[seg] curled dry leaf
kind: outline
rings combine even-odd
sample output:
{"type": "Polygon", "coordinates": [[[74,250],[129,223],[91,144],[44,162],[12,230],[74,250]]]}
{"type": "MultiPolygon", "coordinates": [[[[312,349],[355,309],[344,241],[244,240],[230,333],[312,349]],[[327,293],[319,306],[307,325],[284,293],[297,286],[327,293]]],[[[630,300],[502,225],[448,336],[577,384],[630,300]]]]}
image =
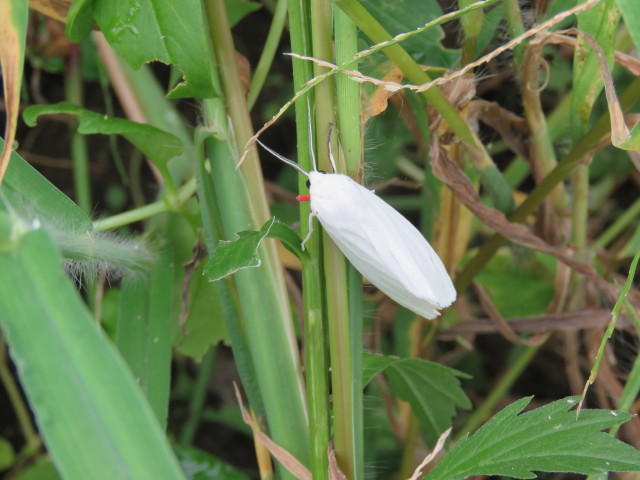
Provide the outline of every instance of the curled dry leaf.
{"type": "Polygon", "coordinates": [[[433,449],[431,453],[425,457],[425,458],[415,470],[409,480],[417,480],[423,476],[423,471],[426,466],[438,455],[443,448],[444,444],[446,440],[449,436],[451,432],[452,428],[450,427],[442,433],[433,449]]]}
{"type": "Polygon", "coordinates": [[[29,0],[29,7],[51,18],[60,22],[66,22],[67,14],[73,0],[29,0]]]}
{"type": "Polygon", "coordinates": [[[509,240],[524,246],[552,255],[576,272],[592,281],[611,301],[615,302],[618,296],[618,289],[601,277],[592,265],[573,259],[566,250],[553,246],[532,233],[528,228],[523,225],[510,222],[501,212],[482,203],[471,182],[455,163],[448,158],[445,151],[440,149],[436,140],[431,142],[430,149],[430,155],[434,175],[451,189],[459,200],[467,206],[478,218],[495,231],[509,240]]]}
{"type": "Polygon", "coordinates": [[[465,113],[465,117],[476,131],[478,131],[478,122],[480,121],[497,132],[513,152],[525,158],[528,158],[527,149],[523,140],[529,136],[528,125],[526,120],[494,102],[479,99],[470,102],[465,113]]]}
{"type": "Polygon", "coordinates": [[[335,450],[333,446],[333,441],[328,448],[329,474],[329,480],[348,480],[347,476],[342,472],[337,463],[336,455],[335,450]]]}
{"type": "Polygon", "coordinates": [[[264,433],[260,429],[244,406],[240,392],[236,383],[234,381],[234,389],[237,401],[241,410],[243,421],[251,428],[254,435],[260,439],[260,440],[269,451],[287,470],[297,478],[301,480],[312,480],[312,476],[308,469],[289,452],[285,449],[278,445],[264,433]]]}

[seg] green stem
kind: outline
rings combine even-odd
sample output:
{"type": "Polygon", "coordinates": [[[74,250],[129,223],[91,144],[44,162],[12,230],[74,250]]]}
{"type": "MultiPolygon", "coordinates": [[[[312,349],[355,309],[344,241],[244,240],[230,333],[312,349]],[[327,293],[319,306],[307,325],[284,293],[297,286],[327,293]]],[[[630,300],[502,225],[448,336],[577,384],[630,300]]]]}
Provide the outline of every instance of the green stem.
{"type": "Polygon", "coordinates": [[[595,245],[599,247],[604,248],[608,245],[627,227],[637,221],[637,218],[640,213],[640,197],[620,215],[595,241],[595,245]]]}
{"type": "Polygon", "coordinates": [[[496,385],[481,405],[477,407],[467,420],[464,425],[455,436],[454,441],[456,441],[464,435],[477,429],[496,408],[499,402],[503,399],[506,394],[539,349],[539,347],[516,347],[520,349],[512,364],[504,373],[496,385]]]}
{"type": "MultiPolygon", "coordinates": [[[[345,335],[342,340],[350,340],[350,378],[345,379],[350,387],[350,423],[347,427],[351,429],[350,438],[352,443],[350,447],[353,455],[353,478],[357,479],[364,478],[363,395],[362,362],[363,355],[362,308],[362,276],[351,266],[348,270],[348,286],[349,314],[343,323],[347,325],[349,335],[345,335]]],[[[361,96],[360,84],[339,73],[336,77],[336,91],[340,146],[345,160],[347,175],[357,179],[361,179],[362,164],[361,96]]],[[[341,9],[335,9],[335,37],[336,63],[341,64],[353,58],[358,52],[358,32],[355,24],[341,9]]],[[[348,368],[343,363],[341,368],[348,368]]]]}
{"type": "Polygon", "coordinates": [[[263,48],[261,56],[250,83],[247,103],[248,109],[252,108],[263,86],[267,76],[280,42],[286,19],[288,2],[287,0],[278,0],[274,13],[273,18],[268,35],[263,48]]]}
{"type": "MultiPolygon", "coordinates": [[[[507,0],[505,14],[508,26],[509,37],[512,39],[524,33],[525,29],[522,21],[522,17],[520,9],[520,5],[518,0],[507,0]]],[[[514,63],[518,66],[521,64],[524,51],[527,45],[526,43],[520,43],[514,49],[514,63]]]]}
{"type": "MultiPolygon", "coordinates": [[[[75,131],[74,125],[71,141],[71,157],[73,168],[73,175],[75,198],[77,205],[86,213],[91,213],[91,193],[89,171],[89,160],[88,150],[85,137],[75,131]]],[[[83,106],[83,82],[80,61],[81,52],[80,47],[76,45],[71,48],[68,59],[65,82],[65,94],[68,101],[80,106],[83,106]]]]}
{"type": "Polygon", "coordinates": [[[24,449],[25,454],[30,454],[38,448],[41,444],[40,438],[36,431],[32,422],[30,412],[24,401],[19,388],[9,368],[6,355],[6,347],[2,338],[0,338],[0,382],[3,386],[20,426],[20,430],[25,440],[25,445],[24,449]]]}
{"type": "Polygon", "coordinates": [[[98,232],[103,231],[111,230],[140,221],[144,220],[165,212],[174,211],[194,195],[197,189],[196,181],[193,177],[183,185],[176,191],[175,202],[171,204],[163,200],[157,201],[138,208],[102,219],[96,220],[93,224],[94,230],[98,232]]]}
{"type": "MultiPolygon", "coordinates": [[[[307,404],[309,413],[311,464],[312,478],[328,478],[327,452],[330,436],[329,382],[326,336],[326,328],[323,311],[323,288],[319,236],[313,234],[305,244],[311,259],[309,263],[303,266],[303,297],[305,312],[305,348],[307,392],[307,404]]],[[[304,55],[312,55],[312,50],[309,17],[309,5],[307,1],[290,0],[288,4],[289,8],[289,27],[292,51],[304,55]]],[[[312,112],[308,107],[313,103],[313,92],[309,92],[304,99],[295,104],[296,132],[298,151],[298,161],[306,171],[311,170],[311,152],[314,147],[310,134],[313,117],[312,112]]],[[[313,77],[312,65],[308,62],[293,57],[294,91],[299,91],[307,81],[313,77]]],[[[308,230],[310,209],[309,202],[300,202],[301,235],[306,237],[308,230]]],[[[307,178],[303,175],[299,175],[299,192],[305,192],[307,178]]]]}
{"type": "Polygon", "coordinates": [[[203,408],[211,375],[213,369],[217,347],[211,346],[201,362],[196,380],[189,403],[189,414],[181,433],[180,438],[180,444],[186,446],[191,444],[194,438],[202,416],[203,408]]]}
{"type": "MultiPolygon", "coordinates": [[[[349,321],[349,309],[346,262],[342,254],[327,234],[323,232],[322,240],[324,264],[328,330],[329,336],[333,409],[333,428],[335,452],[338,465],[347,478],[355,480],[355,461],[353,421],[353,370],[349,321]]],[[[329,125],[335,123],[334,107],[335,100],[333,79],[329,78],[315,87],[316,112],[316,124],[318,160],[320,167],[326,171],[331,171],[329,164],[328,139],[336,156],[339,171],[346,171],[337,147],[337,134],[329,138],[329,125]]],[[[327,0],[313,0],[311,4],[312,38],[313,52],[314,57],[329,61],[333,61],[332,26],[332,4],[327,0]]],[[[326,71],[326,68],[314,64],[314,74],[318,75],[326,71]]]]}
{"type": "Polygon", "coordinates": [[[398,477],[403,479],[411,477],[412,474],[415,467],[415,455],[418,438],[419,428],[419,421],[413,412],[410,412],[408,424],[404,441],[402,460],[398,477]]]}

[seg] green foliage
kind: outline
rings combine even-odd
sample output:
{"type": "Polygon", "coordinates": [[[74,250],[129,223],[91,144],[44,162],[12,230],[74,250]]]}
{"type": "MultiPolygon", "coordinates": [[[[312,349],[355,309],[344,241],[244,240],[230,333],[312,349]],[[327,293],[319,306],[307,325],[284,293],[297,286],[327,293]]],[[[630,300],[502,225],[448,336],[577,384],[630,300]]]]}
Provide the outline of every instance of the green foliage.
{"type": "Polygon", "coordinates": [[[10,243],[3,239],[4,248],[0,253],[0,281],[5,288],[0,289],[0,326],[10,347],[12,358],[21,367],[21,379],[42,434],[57,467],[67,480],[86,478],[89,471],[94,479],[132,478],[140,479],[153,478],[179,479],[183,476],[158,424],[129,371],[111,344],[93,322],[89,313],[74,287],[61,270],[62,258],[45,231],[16,221],[10,243]]]}
{"type": "Polygon", "coordinates": [[[632,0],[617,0],[617,5],[621,12],[623,18],[636,49],[640,49],[640,13],[637,8],[637,4],[632,0]]]}
{"type": "Polygon", "coordinates": [[[301,241],[298,235],[291,228],[273,218],[265,223],[258,232],[253,231],[237,232],[238,239],[230,241],[221,240],[213,253],[205,269],[205,273],[211,281],[217,281],[242,269],[259,267],[262,263],[257,253],[258,248],[265,238],[269,237],[278,239],[293,253],[301,259],[308,259],[308,254],[301,249],[301,241]]]}
{"type": "Polygon", "coordinates": [[[73,10],[67,32],[72,39],[78,41],[87,34],[91,18],[98,25],[113,48],[136,69],[148,62],[157,61],[178,66],[184,75],[184,81],[173,88],[169,95],[174,98],[190,97],[205,98],[219,95],[219,87],[213,64],[213,58],[207,34],[202,3],[196,0],[189,0],[175,4],[171,2],[153,2],[145,0],[131,4],[127,2],[98,1],[82,2],[73,10]],[[185,21],[175,21],[181,18],[185,21]]]}
{"type": "Polygon", "coordinates": [[[532,398],[520,399],[502,410],[471,436],[461,439],[440,463],[425,478],[429,480],[454,480],[466,478],[473,475],[501,475],[522,479],[537,478],[533,471],[595,474],[610,471],[635,471],[640,469],[640,451],[600,431],[627,421],[632,416],[623,412],[600,410],[582,410],[579,417],[570,409],[577,405],[578,397],[568,397],[525,413],[520,413],[532,398]]]}
{"type": "MultiPolygon", "coordinates": [[[[386,29],[393,35],[410,31],[442,15],[442,11],[437,2],[422,2],[418,0],[411,0],[403,2],[402,9],[383,0],[374,0],[367,3],[367,8],[386,29]]],[[[409,39],[403,43],[403,47],[410,53],[416,55],[418,62],[427,64],[433,67],[442,67],[447,68],[456,64],[459,60],[459,52],[443,47],[442,42],[444,35],[442,28],[436,27],[409,39]]]]}
{"type": "Polygon", "coordinates": [[[188,480],[248,480],[248,477],[218,458],[203,451],[191,448],[179,447],[175,451],[188,480]]]}
{"type": "MultiPolygon", "coordinates": [[[[69,197],[64,194],[16,153],[12,153],[11,160],[2,184],[2,195],[8,206],[17,213],[27,218],[35,216],[45,219],[59,228],[77,232],[87,232],[93,229],[91,221],[87,216],[69,197]]],[[[4,147],[4,141],[0,138],[0,149],[4,147]]]]}
{"type": "Polygon", "coordinates": [[[507,318],[544,314],[554,294],[554,287],[548,282],[553,275],[556,266],[553,258],[540,254],[526,254],[520,257],[515,257],[511,255],[498,255],[494,256],[477,278],[480,284],[489,292],[496,307],[501,314],[507,318]],[[504,282],[505,274],[510,278],[513,282],[504,282]],[[518,288],[513,288],[516,283],[518,288]]]}
{"type": "Polygon", "coordinates": [[[183,142],[174,135],[149,125],[118,118],[111,118],[106,115],[95,113],[67,102],[62,102],[57,104],[47,105],[37,105],[27,108],[24,113],[24,121],[31,126],[35,125],[39,116],[51,114],[66,114],[75,116],[79,120],[78,132],[82,134],[102,134],[106,135],[115,134],[121,135],[133,144],[152,160],[162,172],[167,173],[167,162],[171,159],[182,154],[183,142]]]}
{"type": "Polygon", "coordinates": [[[426,429],[427,441],[433,445],[441,433],[451,426],[451,420],[456,412],[456,408],[471,409],[471,404],[461,387],[459,378],[469,378],[468,375],[436,363],[414,358],[395,358],[378,355],[366,354],[364,358],[365,385],[379,372],[384,371],[388,378],[391,389],[397,397],[410,403],[413,411],[420,421],[422,427],[426,429]]]}

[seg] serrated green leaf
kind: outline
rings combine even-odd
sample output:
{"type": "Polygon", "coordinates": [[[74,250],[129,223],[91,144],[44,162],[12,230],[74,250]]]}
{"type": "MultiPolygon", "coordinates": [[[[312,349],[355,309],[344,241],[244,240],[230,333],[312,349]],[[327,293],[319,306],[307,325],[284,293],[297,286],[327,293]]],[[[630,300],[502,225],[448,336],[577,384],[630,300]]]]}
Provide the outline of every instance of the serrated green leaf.
{"type": "Polygon", "coordinates": [[[139,0],[135,2],[120,0],[93,0],[94,19],[115,51],[135,69],[148,62],[155,61],[176,65],[184,74],[184,80],[169,93],[169,98],[183,98],[188,97],[205,98],[218,96],[220,91],[219,84],[215,71],[203,4],[198,0],[185,0],[178,2],[158,2],[151,0],[139,0]]]}
{"type": "Polygon", "coordinates": [[[75,116],[79,120],[78,132],[82,134],[120,134],[133,144],[143,153],[160,169],[166,174],[166,165],[169,160],[183,153],[183,142],[172,134],[150,125],[135,122],[120,118],[116,118],[90,111],[68,102],[61,102],[56,104],[46,105],[34,105],[26,108],[23,114],[24,121],[30,126],[34,126],[39,116],[50,114],[66,114],[75,116]]]}
{"type": "Polygon", "coordinates": [[[284,246],[302,260],[308,259],[308,253],[302,250],[299,236],[290,228],[273,217],[265,223],[259,231],[246,231],[237,233],[238,239],[230,241],[221,240],[205,268],[205,273],[211,281],[217,281],[238,271],[248,268],[255,268],[261,266],[261,261],[257,253],[258,248],[266,237],[280,239],[284,246]]]}
{"type": "Polygon", "coordinates": [[[451,426],[451,420],[457,408],[471,409],[471,402],[461,388],[459,378],[470,378],[466,374],[436,363],[416,358],[395,358],[369,354],[365,354],[364,361],[364,386],[376,374],[384,370],[388,377],[390,388],[396,396],[410,403],[413,411],[418,418],[427,435],[427,440],[430,444],[434,443],[442,432],[451,426]]]}
{"type": "Polygon", "coordinates": [[[473,475],[500,475],[522,479],[537,478],[533,471],[595,474],[610,471],[635,471],[640,469],[640,452],[600,430],[626,422],[632,415],[622,412],[606,410],[582,410],[579,418],[570,409],[577,405],[579,396],[562,399],[540,408],[524,413],[520,413],[530,401],[531,397],[521,399],[504,408],[474,434],[463,438],[425,478],[429,480],[452,480],[463,479],[473,475]]]}

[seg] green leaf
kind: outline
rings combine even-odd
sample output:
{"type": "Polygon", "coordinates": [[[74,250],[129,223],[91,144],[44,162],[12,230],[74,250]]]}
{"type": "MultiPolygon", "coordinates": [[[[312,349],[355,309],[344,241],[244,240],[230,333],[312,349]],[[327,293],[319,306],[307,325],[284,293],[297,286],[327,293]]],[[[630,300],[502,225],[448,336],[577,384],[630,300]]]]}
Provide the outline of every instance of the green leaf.
{"type": "Polygon", "coordinates": [[[42,458],[32,465],[31,465],[15,477],[15,480],[62,480],[50,459],[46,458],[42,458]]]}
{"type": "Polygon", "coordinates": [[[173,326],[171,305],[172,301],[173,260],[168,251],[169,247],[165,246],[150,275],[129,275],[124,280],[121,289],[119,314],[116,328],[115,343],[123,357],[129,365],[137,383],[145,394],[162,428],[166,429],[170,385],[173,326]]]}
{"type": "Polygon", "coordinates": [[[15,459],[15,453],[12,445],[5,437],[0,437],[0,471],[10,468],[13,463],[15,459]]]}
{"type": "Polygon", "coordinates": [[[0,326],[18,370],[20,380],[52,459],[65,480],[159,479],[176,480],[184,477],[162,431],[126,365],[113,346],[97,327],[74,286],[61,269],[62,257],[43,229],[33,229],[17,221],[12,241],[0,253],[0,326]]]}
{"type": "Polygon", "coordinates": [[[474,434],[463,438],[425,478],[431,480],[454,480],[466,478],[472,475],[500,475],[522,479],[537,478],[533,471],[554,472],[570,472],[590,475],[610,471],[640,471],[640,451],[600,431],[625,422],[632,416],[623,412],[604,410],[582,410],[579,418],[570,409],[577,405],[578,396],[562,399],[540,408],[517,415],[530,403],[531,397],[518,400],[498,413],[474,434]]]}
{"type": "Polygon", "coordinates": [[[39,116],[50,114],[66,114],[76,116],[79,122],[78,132],[82,134],[120,134],[134,145],[143,153],[165,174],[167,170],[167,161],[183,153],[183,142],[172,134],[152,126],[119,118],[112,118],[77,106],[69,102],[61,102],[56,104],[46,105],[34,105],[26,108],[23,114],[24,121],[30,126],[34,126],[39,116]]]}
{"type": "Polygon", "coordinates": [[[520,317],[544,314],[550,301],[552,300],[555,290],[550,280],[553,276],[554,268],[554,262],[552,258],[546,255],[538,254],[525,255],[521,258],[513,255],[501,254],[493,257],[478,276],[478,281],[489,293],[498,311],[505,317],[520,317]],[[514,281],[505,282],[505,275],[514,281]]]}
{"type": "MultiPolygon", "coordinates": [[[[365,3],[367,9],[392,36],[402,33],[412,31],[443,15],[442,11],[437,2],[425,2],[421,0],[406,0],[402,2],[390,2],[383,0],[370,0],[365,3]]],[[[417,62],[431,66],[449,68],[457,65],[459,61],[459,55],[458,51],[445,48],[441,42],[444,37],[444,31],[438,26],[410,38],[402,42],[401,46],[411,54],[417,62]]]]}
{"type": "Polygon", "coordinates": [[[230,26],[233,27],[246,16],[251,13],[260,9],[263,6],[257,2],[242,0],[225,0],[225,5],[230,26]]]}
{"type": "Polygon", "coordinates": [[[618,9],[619,8],[630,35],[637,50],[640,50],[640,12],[637,7],[638,7],[637,0],[617,0],[618,9]]]}
{"type": "MultiPolygon", "coordinates": [[[[25,219],[29,219],[35,217],[45,219],[58,228],[75,232],[88,232],[93,230],[92,222],[86,214],[68,197],[59,190],[14,151],[11,156],[11,160],[0,188],[0,195],[3,195],[8,205],[12,209],[25,219]]],[[[0,138],[0,150],[4,145],[4,141],[0,138]]]]}
{"type": "Polygon", "coordinates": [[[259,267],[261,263],[257,251],[263,240],[268,237],[281,240],[284,246],[302,260],[308,259],[308,253],[302,250],[300,237],[290,228],[273,217],[265,223],[259,231],[246,231],[237,233],[238,239],[230,241],[221,240],[205,268],[205,272],[211,281],[217,281],[240,270],[259,267]]]}
{"type": "Polygon", "coordinates": [[[74,0],[67,13],[67,20],[65,28],[65,34],[69,40],[75,43],[80,43],[91,31],[94,25],[93,0],[74,0]]]}
{"type": "Polygon", "coordinates": [[[139,0],[135,2],[106,0],[93,0],[94,19],[115,51],[136,70],[146,62],[157,61],[175,65],[184,73],[184,81],[176,86],[168,95],[172,98],[183,98],[188,97],[205,98],[218,96],[220,91],[219,83],[215,71],[203,4],[200,0],[185,0],[178,2],[159,2],[151,0],[139,0]]]}
{"type": "Polygon", "coordinates": [[[221,294],[218,283],[209,282],[204,275],[204,262],[203,261],[192,274],[189,284],[189,297],[188,314],[184,327],[184,333],[178,336],[176,347],[179,352],[192,358],[199,363],[209,348],[221,342],[230,345],[229,334],[223,311],[221,294]]]}
{"type": "Polygon", "coordinates": [[[249,477],[240,472],[227,463],[210,454],[197,449],[185,447],[176,447],[175,452],[186,475],[189,480],[249,480],[249,477]]]}
{"type": "Polygon", "coordinates": [[[364,361],[364,386],[368,383],[374,375],[384,370],[386,372],[391,390],[400,398],[410,403],[413,411],[418,418],[427,435],[427,439],[430,444],[434,443],[442,432],[451,426],[451,420],[455,413],[456,407],[468,409],[472,406],[470,401],[461,388],[459,378],[470,378],[466,374],[436,363],[414,358],[395,358],[369,354],[365,354],[364,361]]]}

